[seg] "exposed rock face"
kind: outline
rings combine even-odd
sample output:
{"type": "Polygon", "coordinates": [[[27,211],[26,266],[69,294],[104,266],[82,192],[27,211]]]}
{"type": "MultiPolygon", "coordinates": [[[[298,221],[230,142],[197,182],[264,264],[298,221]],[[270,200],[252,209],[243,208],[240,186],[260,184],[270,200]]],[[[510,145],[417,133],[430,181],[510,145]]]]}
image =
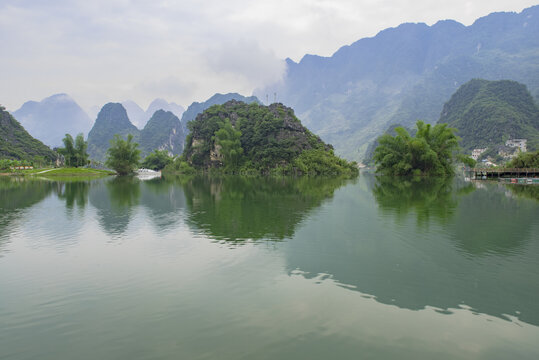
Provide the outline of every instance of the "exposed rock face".
{"type": "Polygon", "coordinates": [[[140,144],[143,158],[155,149],[165,150],[171,155],[177,155],[182,154],[185,137],[181,123],[178,117],[171,112],[170,111],[158,110],[153,115],[144,128],[141,133],[140,140],[140,144]]]}
{"type": "Polygon", "coordinates": [[[87,134],[93,124],[89,117],[75,101],[68,94],[57,94],[41,100],[41,102],[31,101],[26,102],[22,107],[12,114],[25,128],[31,135],[49,146],[61,146],[66,133],[70,134],[74,137],[80,133],[87,134]]]}

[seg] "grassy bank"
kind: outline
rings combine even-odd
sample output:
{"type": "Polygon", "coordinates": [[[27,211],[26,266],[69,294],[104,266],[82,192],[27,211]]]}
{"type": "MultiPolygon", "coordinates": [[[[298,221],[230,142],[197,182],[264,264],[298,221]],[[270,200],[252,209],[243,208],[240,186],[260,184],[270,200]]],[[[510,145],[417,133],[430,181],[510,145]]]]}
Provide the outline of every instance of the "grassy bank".
{"type": "Polygon", "coordinates": [[[114,175],[115,172],[107,170],[103,170],[88,168],[45,168],[43,169],[22,170],[18,170],[11,172],[1,174],[4,175],[31,176],[36,176],[55,177],[60,176],[65,177],[78,176],[82,176],[86,177],[91,176],[103,176],[114,175]]]}

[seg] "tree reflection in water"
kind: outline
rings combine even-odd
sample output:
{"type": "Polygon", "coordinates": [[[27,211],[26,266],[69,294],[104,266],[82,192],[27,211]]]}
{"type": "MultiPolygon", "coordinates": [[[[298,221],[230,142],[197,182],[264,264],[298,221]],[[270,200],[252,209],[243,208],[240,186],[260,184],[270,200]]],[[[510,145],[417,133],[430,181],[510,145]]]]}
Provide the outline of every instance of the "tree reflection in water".
{"type": "Polygon", "coordinates": [[[321,205],[324,201],[332,198],[335,190],[348,181],[340,178],[312,178],[308,177],[296,178],[253,177],[228,176],[215,178],[203,177],[192,178],[183,185],[185,194],[188,212],[188,224],[199,231],[214,239],[237,243],[247,240],[257,240],[261,239],[280,240],[293,236],[297,226],[307,214],[321,205]]]}

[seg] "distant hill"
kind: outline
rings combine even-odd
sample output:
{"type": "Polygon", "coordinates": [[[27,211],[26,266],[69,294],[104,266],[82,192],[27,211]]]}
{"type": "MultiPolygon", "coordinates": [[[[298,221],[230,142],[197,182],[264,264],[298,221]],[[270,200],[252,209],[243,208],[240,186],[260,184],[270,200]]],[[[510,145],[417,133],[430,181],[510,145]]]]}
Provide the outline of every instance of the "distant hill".
{"type": "Polygon", "coordinates": [[[24,128],[10,113],[6,111],[4,107],[0,106],[0,158],[5,158],[21,160],[32,160],[37,156],[43,157],[50,161],[55,161],[57,156],[55,152],[38,140],[32,137],[24,128]]]}
{"type": "Polygon", "coordinates": [[[77,103],[68,94],[58,94],[45,98],[41,102],[31,101],[24,103],[22,107],[14,112],[13,115],[24,127],[31,135],[49,146],[61,146],[66,133],[72,134],[74,137],[79,133],[87,134],[92,125],[92,121],[77,103]]]}
{"type": "Polygon", "coordinates": [[[539,6],[533,6],[518,13],[494,13],[479,19],[468,27],[451,20],[440,21],[431,26],[424,24],[405,24],[379,32],[375,37],[361,39],[351,45],[342,47],[330,57],[306,55],[297,63],[287,58],[285,76],[281,83],[257,90],[253,93],[259,97],[276,92],[279,99],[287,105],[293,107],[303,123],[324,140],[335,145],[337,153],[356,160],[362,159],[369,143],[373,141],[392,124],[398,123],[412,128],[418,118],[433,124],[437,121],[445,101],[463,84],[474,78],[493,80],[511,79],[525,84],[535,98],[539,97],[539,13],[539,6]]]}
{"type": "Polygon", "coordinates": [[[125,138],[131,133],[134,137],[134,141],[138,143],[141,151],[141,157],[145,156],[155,149],[166,150],[173,155],[178,155],[183,151],[183,147],[185,136],[180,120],[172,112],[160,110],[156,111],[142,131],[132,124],[123,105],[119,103],[108,103],[103,107],[99,113],[95,123],[88,136],[88,151],[91,159],[102,161],[106,160],[106,152],[110,145],[110,141],[116,133],[125,138]]]}
{"type": "Polygon", "coordinates": [[[107,103],[101,110],[98,115],[94,125],[88,135],[88,152],[91,159],[102,161],[105,160],[106,151],[109,147],[110,143],[109,143],[115,134],[118,134],[125,138],[129,134],[133,134],[137,143],[139,141],[140,131],[130,122],[125,109],[120,103],[107,103]]]}
{"type": "Polygon", "coordinates": [[[240,101],[249,104],[254,102],[261,104],[260,100],[255,96],[246,97],[236,93],[230,93],[224,94],[216,93],[206,101],[201,103],[197,102],[193,102],[182,115],[181,120],[185,132],[187,133],[187,123],[195,119],[197,115],[201,113],[205,110],[214,105],[221,105],[231,100],[240,101]]]}
{"type": "Polygon", "coordinates": [[[179,118],[181,117],[185,109],[180,105],[170,101],[170,103],[163,99],[157,98],[151,102],[146,111],[145,111],[137,104],[133,101],[129,100],[124,101],[121,103],[125,108],[129,118],[132,123],[139,129],[143,129],[146,124],[156,111],[160,110],[169,111],[179,118]]]}
{"type": "Polygon", "coordinates": [[[475,148],[486,148],[504,144],[509,138],[524,138],[529,140],[527,146],[529,150],[539,149],[539,110],[526,86],[517,82],[508,80],[492,81],[477,79],[473,79],[460,87],[444,105],[438,123],[447,123],[458,130],[457,135],[462,139],[460,143],[463,148],[469,152],[475,148]]]}
{"type": "Polygon", "coordinates": [[[155,149],[166,150],[173,155],[178,155],[182,153],[185,136],[183,130],[181,122],[176,115],[169,111],[157,110],[140,133],[140,148],[142,151],[142,156],[144,157],[155,149]]]}
{"type": "Polygon", "coordinates": [[[156,111],[160,110],[169,111],[179,118],[181,117],[185,110],[182,106],[172,102],[168,103],[165,99],[157,98],[151,102],[147,109],[145,113],[148,120],[152,117],[156,111]]]}
{"type": "Polygon", "coordinates": [[[129,120],[138,128],[141,129],[144,127],[149,118],[146,115],[145,111],[135,102],[130,100],[126,100],[121,103],[125,109],[128,115],[129,120]]]}

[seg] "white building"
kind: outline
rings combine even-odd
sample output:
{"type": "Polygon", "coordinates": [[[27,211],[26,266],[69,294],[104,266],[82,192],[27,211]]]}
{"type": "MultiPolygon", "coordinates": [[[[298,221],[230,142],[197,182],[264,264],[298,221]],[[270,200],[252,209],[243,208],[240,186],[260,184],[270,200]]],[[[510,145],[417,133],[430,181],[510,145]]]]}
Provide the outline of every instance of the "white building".
{"type": "Polygon", "coordinates": [[[522,153],[527,151],[526,148],[527,139],[510,139],[505,142],[505,146],[512,147],[518,147],[522,153]]]}

